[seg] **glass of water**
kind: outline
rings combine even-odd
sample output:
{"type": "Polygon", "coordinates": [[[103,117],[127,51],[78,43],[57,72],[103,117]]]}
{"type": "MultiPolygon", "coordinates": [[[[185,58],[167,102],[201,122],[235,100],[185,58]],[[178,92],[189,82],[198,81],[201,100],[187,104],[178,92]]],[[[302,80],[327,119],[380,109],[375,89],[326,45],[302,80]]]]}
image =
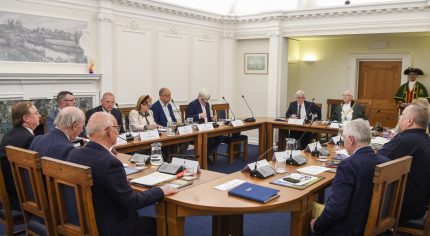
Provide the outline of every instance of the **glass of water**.
{"type": "Polygon", "coordinates": [[[161,148],[161,143],[157,142],[151,144],[151,152],[150,161],[151,165],[156,166],[161,165],[163,162],[163,158],[161,148]]]}
{"type": "Polygon", "coordinates": [[[186,125],[188,126],[192,126],[193,124],[193,118],[187,118],[186,121],[186,125]]]}
{"type": "Polygon", "coordinates": [[[167,136],[174,136],[175,134],[175,122],[171,121],[170,120],[167,124],[167,136]]]}

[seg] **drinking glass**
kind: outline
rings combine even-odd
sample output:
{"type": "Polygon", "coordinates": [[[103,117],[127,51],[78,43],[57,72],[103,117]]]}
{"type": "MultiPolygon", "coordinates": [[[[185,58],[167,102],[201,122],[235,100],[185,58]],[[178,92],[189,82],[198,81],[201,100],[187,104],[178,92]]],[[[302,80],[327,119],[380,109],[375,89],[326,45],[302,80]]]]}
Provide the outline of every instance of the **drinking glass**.
{"type": "Polygon", "coordinates": [[[157,142],[151,144],[151,152],[150,161],[151,165],[157,166],[162,164],[163,162],[163,158],[161,150],[161,143],[157,142]]]}
{"type": "Polygon", "coordinates": [[[167,126],[167,136],[174,136],[175,134],[175,124],[176,126],[175,122],[172,121],[168,121],[167,126]]]}
{"type": "Polygon", "coordinates": [[[186,125],[188,126],[192,126],[193,124],[193,118],[187,118],[186,121],[186,125]]]}

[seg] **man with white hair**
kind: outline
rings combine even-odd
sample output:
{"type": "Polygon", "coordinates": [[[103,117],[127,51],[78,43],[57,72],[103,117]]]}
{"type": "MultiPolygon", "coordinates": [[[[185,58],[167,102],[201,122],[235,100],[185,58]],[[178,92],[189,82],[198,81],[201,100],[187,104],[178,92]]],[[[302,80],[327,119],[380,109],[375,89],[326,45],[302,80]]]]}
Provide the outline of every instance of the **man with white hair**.
{"type": "Polygon", "coordinates": [[[43,135],[37,136],[35,137],[30,146],[30,150],[38,152],[40,156],[46,156],[59,159],[64,160],[69,152],[74,148],[73,144],[71,143],[83,130],[85,123],[85,116],[83,112],[79,108],[72,106],[62,108],[56,117],[54,122],[55,128],[43,135]]]}
{"type": "Polygon", "coordinates": [[[343,102],[340,104],[336,106],[331,117],[331,120],[335,120],[342,123],[357,119],[359,118],[366,119],[363,108],[353,100],[353,96],[350,90],[345,90],[342,96],[343,96],[343,102]]]}
{"type": "Polygon", "coordinates": [[[116,158],[112,152],[112,147],[116,144],[116,140],[119,132],[119,127],[115,118],[111,114],[103,112],[96,112],[90,118],[87,124],[86,131],[90,140],[85,147],[72,150],[67,158],[67,161],[91,167],[93,182],[92,191],[92,195],[97,226],[100,235],[156,235],[156,222],[154,218],[150,217],[139,217],[137,210],[162,200],[165,195],[169,195],[178,192],[173,188],[165,186],[161,187],[154,187],[145,191],[137,192],[133,191],[130,186],[122,163],[116,158]]]}
{"type": "MultiPolygon", "coordinates": [[[[210,122],[214,121],[214,117],[211,116],[209,100],[210,96],[209,89],[204,88],[199,91],[198,98],[188,104],[188,109],[186,114],[186,118],[193,118],[194,122],[203,123],[210,122]]],[[[221,143],[223,138],[224,137],[220,136],[218,137],[210,138],[208,141],[208,156],[210,156],[218,147],[221,143]]]]}
{"type": "Polygon", "coordinates": [[[398,124],[399,133],[389,142],[384,145],[377,153],[388,157],[393,160],[408,155],[412,156],[411,168],[408,176],[404,194],[402,207],[399,224],[406,224],[411,220],[416,220],[422,218],[426,213],[428,203],[430,195],[430,172],[428,168],[430,165],[430,138],[426,132],[426,128],[429,122],[429,107],[428,103],[423,103],[418,101],[411,104],[404,109],[399,119],[398,124]]]}
{"type": "Polygon", "coordinates": [[[335,177],[332,184],[332,193],[329,197],[322,213],[318,218],[311,220],[311,229],[318,235],[363,235],[370,206],[373,189],[373,178],[376,165],[388,161],[386,157],[376,154],[369,145],[371,138],[371,133],[370,126],[362,119],[357,119],[347,123],[344,127],[343,136],[345,149],[351,156],[338,165],[335,177]]]}

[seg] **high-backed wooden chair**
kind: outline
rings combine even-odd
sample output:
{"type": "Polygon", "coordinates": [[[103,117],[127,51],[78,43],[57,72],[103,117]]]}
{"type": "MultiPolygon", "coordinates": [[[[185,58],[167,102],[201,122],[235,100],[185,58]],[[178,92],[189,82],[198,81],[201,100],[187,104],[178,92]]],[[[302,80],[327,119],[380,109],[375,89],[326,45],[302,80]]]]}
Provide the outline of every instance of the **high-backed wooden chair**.
{"type": "Polygon", "coordinates": [[[93,206],[91,188],[93,184],[92,176],[90,167],[47,157],[42,157],[42,169],[43,173],[46,177],[46,181],[52,218],[57,236],[58,235],[74,236],[79,235],[97,236],[98,233],[93,206]]]}
{"type": "Polygon", "coordinates": [[[181,120],[183,124],[185,124],[186,116],[186,114],[188,110],[188,105],[180,105],[179,108],[181,115],[181,120]]]}
{"type": "Polygon", "coordinates": [[[400,214],[403,199],[403,195],[412,160],[412,156],[406,156],[401,158],[383,163],[376,166],[373,183],[374,183],[372,198],[367,222],[364,235],[368,236],[377,235],[391,228],[396,228],[400,214]]]}
{"type": "MultiPolygon", "coordinates": [[[[249,159],[248,158],[248,138],[246,135],[242,135],[239,133],[235,133],[227,136],[224,136],[223,143],[227,144],[227,154],[219,153],[214,153],[214,161],[216,158],[216,154],[218,154],[229,157],[229,160],[230,164],[233,164],[234,156],[237,154],[243,154],[245,160],[249,159]],[[243,144],[243,153],[241,150],[240,145],[243,144]]],[[[230,109],[229,104],[223,103],[225,104],[213,104],[212,106],[213,114],[217,116],[218,120],[223,119],[230,119],[229,111],[230,109]]]]}
{"type": "Polygon", "coordinates": [[[121,112],[121,113],[124,117],[124,121],[126,129],[130,129],[129,126],[129,115],[130,111],[135,107],[126,107],[122,108],[119,108],[121,112]]]}
{"type": "Polygon", "coordinates": [[[6,234],[7,236],[11,236],[16,234],[21,233],[25,230],[23,229],[18,231],[14,231],[14,226],[24,223],[24,219],[22,213],[18,211],[13,210],[10,203],[8,194],[6,189],[6,185],[4,179],[3,173],[0,167],[0,202],[1,206],[0,213],[0,222],[5,225],[6,230],[6,234]]]}
{"type": "Polygon", "coordinates": [[[401,222],[397,228],[396,233],[399,232],[415,235],[420,236],[430,236],[430,215],[429,210],[430,202],[429,202],[426,213],[422,218],[418,219],[409,220],[405,222],[401,222]]]}
{"type": "Polygon", "coordinates": [[[26,230],[28,235],[54,235],[53,223],[49,209],[47,197],[42,178],[41,163],[40,158],[37,152],[11,146],[6,146],[6,153],[11,166],[13,176],[24,216],[24,218],[26,225],[26,230]]]}

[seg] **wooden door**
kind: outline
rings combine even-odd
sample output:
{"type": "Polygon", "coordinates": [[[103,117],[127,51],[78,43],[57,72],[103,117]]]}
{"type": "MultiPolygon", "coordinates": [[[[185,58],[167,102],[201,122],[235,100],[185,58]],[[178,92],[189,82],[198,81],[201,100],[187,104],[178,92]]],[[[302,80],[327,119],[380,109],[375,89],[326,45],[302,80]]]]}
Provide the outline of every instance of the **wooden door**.
{"type": "Polygon", "coordinates": [[[358,92],[357,99],[373,100],[373,104],[368,119],[373,126],[377,122],[381,122],[383,126],[390,127],[396,127],[398,112],[393,97],[400,85],[402,62],[400,61],[361,61],[359,64],[358,92]]]}

